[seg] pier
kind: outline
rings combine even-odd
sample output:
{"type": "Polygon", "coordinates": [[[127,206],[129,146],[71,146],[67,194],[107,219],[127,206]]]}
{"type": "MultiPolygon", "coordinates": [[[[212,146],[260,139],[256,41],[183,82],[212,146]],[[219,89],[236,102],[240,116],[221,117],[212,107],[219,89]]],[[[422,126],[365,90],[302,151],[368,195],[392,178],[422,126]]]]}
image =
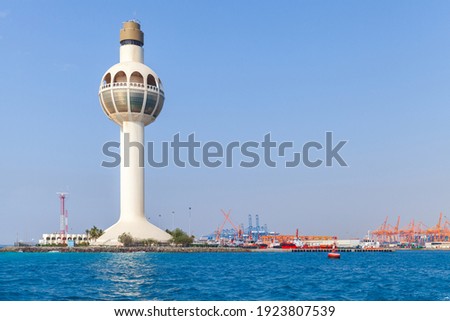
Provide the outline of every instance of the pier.
{"type": "MultiPolygon", "coordinates": [[[[389,248],[338,248],[337,251],[340,252],[393,252],[396,250],[389,248]]],[[[333,250],[330,248],[304,248],[300,248],[298,249],[292,249],[291,252],[330,252],[333,250]]]]}

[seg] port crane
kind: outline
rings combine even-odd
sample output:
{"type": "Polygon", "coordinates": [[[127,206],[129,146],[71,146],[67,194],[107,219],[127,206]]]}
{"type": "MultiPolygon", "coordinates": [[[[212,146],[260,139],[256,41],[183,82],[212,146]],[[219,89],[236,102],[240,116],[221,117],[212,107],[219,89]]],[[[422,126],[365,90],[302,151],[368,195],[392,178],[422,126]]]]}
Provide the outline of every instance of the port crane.
{"type": "Polygon", "coordinates": [[[390,243],[398,243],[399,241],[399,226],[401,217],[399,216],[398,216],[396,225],[394,226],[389,225],[386,232],[387,236],[387,241],[390,243]]]}
{"type": "Polygon", "coordinates": [[[382,225],[377,229],[372,232],[372,235],[374,235],[380,243],[386,243],[388,234],[389,234],[387,220],[388,222],[388,217],[387,215],[382,225]]]}
{"type": "Polygon", "coordinates": [[[445,237],[444,238],[443,228],[441,228],[443,214],[441,211],[437,224],[431,228],[430,228],[427,230],[426,231],[427,238],[431,241],[439,242],[443,241],[445,237]]]}
{"type": "Polygon", "coordinates": [[[222,208],[221,210],[222,215],[223,213],[224,219],[224,220],[220,227],[218,228],[216,238],[217,241],[220,241],[220,237],[222,233],[224,226],[228,221],[236,232],[237,238],[242,238],[242,230],[233,223],[230,217],[231,213],[231,210],[228,210],[228,212],[225,212],[222,208]]]}
{"type": "Polygon", "coordinates": [[[398,216],[395,227],[388,223],[388,218],[387,216],[382,225],[372,233],[379,243],[400,243],[424,245],[425,242],[439,242],[450,241],[450,221],[441,212],[437,224],[431,227],[427,227],[423,222],[416,223],[414,219],[405,227],[399,230],[400,220],[400,216],[398,216]]]}

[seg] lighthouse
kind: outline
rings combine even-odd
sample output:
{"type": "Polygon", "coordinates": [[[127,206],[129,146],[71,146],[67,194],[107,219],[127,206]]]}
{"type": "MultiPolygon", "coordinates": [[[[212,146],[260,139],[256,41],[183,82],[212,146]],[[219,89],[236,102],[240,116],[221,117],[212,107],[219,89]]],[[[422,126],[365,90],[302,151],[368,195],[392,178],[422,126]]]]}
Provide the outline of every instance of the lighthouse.
{"type": "Polygon", "coordinates": [[[118,221],[106,230],[96,243],[102,245],[117,245],[119,236],[123,233],[129,233],[136,239],[153,239],[163,242],[170,240],[171,236],[148,221],[145,215],[144,193],[144,128],[156,120],[160,113],[164,103],[165,95],[161,81],[156,73],[144,63],[144,34],[141,30],[139,22],[132,20],[123,23],[123,27],[120,31],[120,62],[108,69],[102,78],[99,90],[99,99],[103,110],[110,120],[120,126],[120,153],[121,157],[120,172],[120,216],[118,221]]]}

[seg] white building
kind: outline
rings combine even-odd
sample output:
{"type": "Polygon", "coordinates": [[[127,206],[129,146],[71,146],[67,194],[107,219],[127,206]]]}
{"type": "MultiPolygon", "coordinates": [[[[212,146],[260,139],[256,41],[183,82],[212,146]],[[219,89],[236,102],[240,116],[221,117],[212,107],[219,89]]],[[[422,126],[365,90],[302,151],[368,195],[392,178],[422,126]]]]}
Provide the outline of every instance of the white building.
{"type": "Polygon", "coordinates": [[[76,244],[82,242],[88,242],[88,238],[86,234],[68,234],[52,233],[50,234],[44,234],[42,235],[42,239],[39,240],[39,245],[54,245],[67,244],[68,241],[74,241],[75,243],[76,244]]]}
{"type": "Polygon", "coordinates": [[[425,244],[425,248],[430,249],[450,249],[450,242],[426,242],[425,244]]]}

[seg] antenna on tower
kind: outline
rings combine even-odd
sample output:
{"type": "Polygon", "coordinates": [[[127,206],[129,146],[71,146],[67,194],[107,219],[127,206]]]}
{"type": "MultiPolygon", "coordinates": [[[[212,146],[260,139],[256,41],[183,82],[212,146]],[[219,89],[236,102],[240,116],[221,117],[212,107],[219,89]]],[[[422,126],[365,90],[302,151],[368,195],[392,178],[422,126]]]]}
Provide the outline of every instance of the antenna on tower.
{"type": "Polygon", "coordinates": [[[65,213],[65,233],[66,235],[69,234],[68,219],[68,211],[66,208],[65,213]]]}

